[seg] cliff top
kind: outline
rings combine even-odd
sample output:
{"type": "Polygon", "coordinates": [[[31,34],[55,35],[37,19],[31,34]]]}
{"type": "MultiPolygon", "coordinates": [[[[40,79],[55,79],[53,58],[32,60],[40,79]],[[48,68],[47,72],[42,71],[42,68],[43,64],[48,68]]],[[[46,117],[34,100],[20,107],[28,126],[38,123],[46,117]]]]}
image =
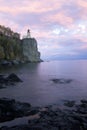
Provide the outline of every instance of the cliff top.
{"type": "Polygon", "coordinates": [[[16,32],[14,32],[8,27],[7,27],[0,25],[0,35],[2,35],[10,37],[16,38],[20,39],[20,34],[16,32]]]}

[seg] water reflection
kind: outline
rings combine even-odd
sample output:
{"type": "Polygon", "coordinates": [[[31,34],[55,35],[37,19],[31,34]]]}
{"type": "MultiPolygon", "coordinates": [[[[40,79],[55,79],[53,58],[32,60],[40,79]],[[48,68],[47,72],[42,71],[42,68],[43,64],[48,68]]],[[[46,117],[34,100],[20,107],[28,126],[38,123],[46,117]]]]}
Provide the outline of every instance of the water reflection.
{"type": "Polygon", "coordinates": [[[11,66],[7,66],[3,67],[4,66],[0,67],[0,73],[6,73],[4,74],[8,73],[6,74],[13,73],[18,73],[22,72],[20,73],[26,72],[30,71],[28,72],[35,72],[33,71],[37,72],[38,71],[38,67],[40,63],[25,63],[27,64],[15,65],[11,66]]]}

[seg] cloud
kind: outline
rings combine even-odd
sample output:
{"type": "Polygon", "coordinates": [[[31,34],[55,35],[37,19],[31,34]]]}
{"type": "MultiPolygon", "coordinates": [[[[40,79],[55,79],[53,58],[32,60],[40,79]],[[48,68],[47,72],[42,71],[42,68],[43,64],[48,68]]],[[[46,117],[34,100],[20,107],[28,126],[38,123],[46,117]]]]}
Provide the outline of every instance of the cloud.
{"type": "Polygon", "coordinates": [[[63,12],[55,14],[51,15],[51,13],[49,16],[45,16],[43,20],[45,22],[50,22],[56,24],[58,24],[62,26],[68,26],[69,24],[69,26],[73,23],[73,19],[71,17],[65,16],[63,12]]]}
{"type": "Polygon", "coordinates": [[[0,24],[3,25],[8,26],[12,28],[12,30],[19,32],[23,35],[25,35],[28,28],[30,28],[32,37],[34,37],[37,39],[38,43],[39,51],[41,51],[42,57],[47,57],[58,55],[55,57],[60,56],[64,56],[64,55],[68,56],[70,55],[74,56],[77,55],[79,58],[82,54],[84,58],[85,57],[87,56],[86,50],[87,50],[87,7],[87,1],[85,0],[68,0],[70,1],[62,0],[46,0],[42,1],[38,0],[23,0],[25,1],[17,0],[13,1],[11,0],[5,1],[7,0],[0,0],[0,24]]]}
{"type": "Polygon", "coordinates": [[[55,7],[56,8],[57,8],[61,5],[56,1],[58,0],[53,0],[55,1],[51,0],[50,1],[48,0],[49,1],[43,0],[45,1],[33,0],[34,1],[27,0],[23,1],[19,0],[20,1],[14,0],[16,1],[8,0],[6,3],[6,0],[3,1],[5,2],[2,2],[2,6],[0,6],[0,11],[6,12],[6,11],[12,14],[17,14],[25,12],[28,13],[43,13],[49,11],[53,11],[55,7]],[[9,6],[10,8],[13,4],[13,8],[10,10],[9,6]],[[57,2],[56,4],[54,3],[57,2]]]}

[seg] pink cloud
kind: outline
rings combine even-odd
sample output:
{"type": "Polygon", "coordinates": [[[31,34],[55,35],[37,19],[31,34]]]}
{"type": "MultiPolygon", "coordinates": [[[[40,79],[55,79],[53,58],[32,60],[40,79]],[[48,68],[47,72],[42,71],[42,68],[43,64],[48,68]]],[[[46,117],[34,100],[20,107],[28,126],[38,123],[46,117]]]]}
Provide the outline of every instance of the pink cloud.
{"type": "Polygon", "coordinates": [[[83,0],[79,0],[75,3],[77,3],[77,6],[82,10],[79,12],[80,18],[81,19],[87,20],[87,1],[83,0]]]}
{"type": "Polygon", "coordinates": [[[15,2],[11,1],[9,2],[11,2],[9,5],[7,2],[7,6],[3,1],[2,4],[1,6],[0,4],[0,11],[5,12],[7,12],[13,14],[13,15],[16,14],[25,13],[23,12],[28,13],[42,13],[50,11],[53,11],[55,7],[56,10],[59,6],[60,8],[60,3],[57,2],[55,5],[56,0],[52,1],[54,0],[46,1],[47,0],[42,1],[38,1],[40,0],[32,1],[26,0],[21,2],[13,1],[15,2]],[[12,5],[10,4],[12,3],[12,5]],[[10,7],[12,6],[12,8],[10,7]]]}
{"type": "Polygon", "coordinates": [[[77,2],[79,6],[84,7],[82,8],[87,8],[87,1],[83,0],[78,0],[77,2]]]}
{"type": "Polygon", "coordinates": [[[48,22],[53,22],[64,26],[68,26],[67,27],[72,25],[73,23],[73,19],[72,18],[65,15],[63,11],[61,12],[60,12],[56,14],[51,15],[51,14],[47,16],[44,17],[44,23],[45,21],[48,22]]]}
{"type": "MultiPolygon", "coordinates": [[[[49,49],[50,54],[55,52],[55,54],[59,54],[58,53],[57,51],[61,54],[61,51],[63,54],[63,47],[61,48],[59,44],[61,44],[61,39],[64,39],[62,40],[67,41],[67,39],[78,39],[82,41],[84,45],[80,45],[80,47],[77,46],[79,50],[79,48],[87,48],[87,40],[86,36],[87,28],[86,23],[87,25],[87,1],[85,0],[68,0],[70,1],[62,0],[23,0],[25,1],[17,0],[13,0],[15,1],[10,0],[6,1],[7,0],[0,0],[0,24],[11,27],[13,29],[12,30],[20,32],[22,35],[25,34],[26,34],[26,30],[29,28],[31,29],[31,33],[32,37],[36,37],[40,42],[39,43],[39,49],[40,47],[42,51],[46,49],[48,51],[49,49]],[[85,29],[81,27],[81,26],[85,25],[85,29]],[[55,33],[54,34],[55,30],[60,32],[55,33]],[[43,44],[43,40],[46,43],[43,44]],[[60,50],[58,50],[55,49],[57,48],[60,50]],[[43,45],[43,47],[42,48],[42,43],[43,45]],[[51,45],[50,46],[50,47],[47,46],[51,45]],[[78,26],[81,25],[80,27],[78,26]],[[54,33],[53,31],[54,29],[54,33]]],[[[70,54],[70,50],[66,49],[67,53],[69,52],[70,54]]],[[[71,52],[72,54],[75,52],[71,52]]]]}

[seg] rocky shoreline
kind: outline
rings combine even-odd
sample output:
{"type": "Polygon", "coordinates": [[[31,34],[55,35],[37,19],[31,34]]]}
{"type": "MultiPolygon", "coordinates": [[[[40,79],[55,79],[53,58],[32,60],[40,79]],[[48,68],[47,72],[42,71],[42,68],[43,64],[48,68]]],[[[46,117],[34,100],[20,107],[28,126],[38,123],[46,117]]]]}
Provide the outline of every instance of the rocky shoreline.
{"type": "Polygon", "coordinates": [[[0,67],[7,67],[16,66],[28,63],[39,63],[44,62],[44,61],[40,59],[41,60],[35,61],[31,62],[33,61],[28,61],[20,60],[22,61],[16,60],[0,60],[0,67]]]}
{"type": "Polygon", "coordinates": [[[60,108],[59,105],[53,105],[42,107],[34,107],[30,104],[26,103],[22,103],[14,100],[14,99],[1,98],[0,101],[0,123],[1,127],[0,130],[50,130],[48,129],[53,130],[87,130],[87,100],[81,100],[79,104],[74,101],[64,101],[63,107],[60,108]],[[6,121],[10,121],[15,119],[19,119],[17,118],[21,117],[20,119],[24,117],[27,117],[27,123],[25,124],[21,122],[21,124],[12,126],[4,126],[4,124],[6,121]]]}
{"type": "Polygon", "coordinates": [[[16,74],[12,73],[7,76],[5,75],[0,75],[0,89],[4,88],[15,85],[15,83],[22,82],[23,82],[16,74]]]}
{"type": "MultiPolygon", "coordinates": [[[[79,103],[75,101],[67,100],[63,101],[63,102],[62,106],[58,104],[41,107],[34,107],[30,104],[28,103],[24,103],[14,100],[16,99],[1,98],[0,101],[0,130],[87,130],[87,100],[84,99],[79,101],[79,103]]],[[[22,82],[23,82],[16,74],[12,73],[7,76],[5,75],[0,75],[0,88],[8,87],[11,85],[15,85],[15,83],[22,82]]],[[[70,79],[51,79],[52,82],[56,84],[68,84],[72,82],[74,80],[70,79]]]]}

